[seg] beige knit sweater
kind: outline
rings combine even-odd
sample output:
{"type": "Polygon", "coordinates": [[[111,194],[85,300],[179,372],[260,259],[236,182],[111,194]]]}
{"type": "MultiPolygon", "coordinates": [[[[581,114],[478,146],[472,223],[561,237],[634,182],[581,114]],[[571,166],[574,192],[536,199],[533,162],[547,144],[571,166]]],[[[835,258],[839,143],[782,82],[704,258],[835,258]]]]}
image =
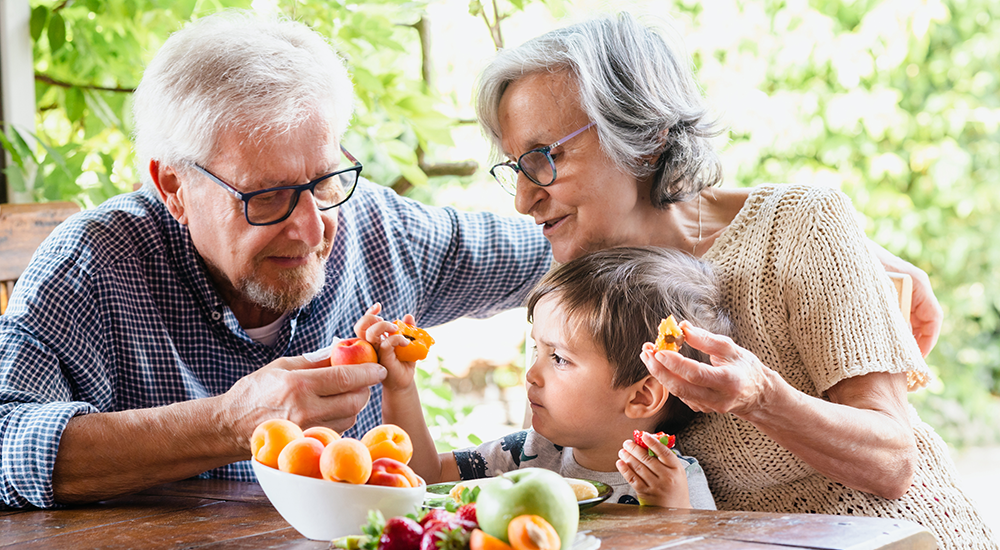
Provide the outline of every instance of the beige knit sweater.
{"type": "MultiPolygon", "coordinates": [[[[825,391],[842,379],[873,372],[907,372],[910,391],[926,385],[930,374],[898,309],[894,288],[867,245],[849,200],[843,194],[825,188],[805,186],[762,186],[752,191],[740,213],[703,258],[715,265],[735,327],[734,341],[748,349],[799,391],[825,399],[825,391]]],[[[997,549],[993,536],[967,498],[956,486],[954,465],[943,440],[910,409],[920,459],[912,486],[901,499],[889,500],[846,487],[823,476],[750,424],[727,414],[701,414],[677,439],[683,453],[696,457],[703,466],[719,509],[871,516],[902,518],[916,522],[933,531],[943,549],[997,549]]]]}

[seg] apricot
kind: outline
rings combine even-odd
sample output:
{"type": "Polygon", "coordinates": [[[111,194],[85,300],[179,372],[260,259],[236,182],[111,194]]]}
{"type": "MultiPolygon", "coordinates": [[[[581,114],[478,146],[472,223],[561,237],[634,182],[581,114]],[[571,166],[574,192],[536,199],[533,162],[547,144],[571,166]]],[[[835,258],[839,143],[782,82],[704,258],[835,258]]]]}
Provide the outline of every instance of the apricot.
{"type": "Polygon", "coordinates": [[[372,466],[372,471],[367,483],[373,485],[377,485],[399,487],[407,488],[420,486],[421,482],[420,479],[410,467],[403,463],[390,458],[383,457],[373,461],[372,466]]]}
{"type": "Polygon", "coordinates": [[[320,468],[323,478],[328,480],[356,484],[366,484],[372,472],[372,459],[367,447],[358,440],[349,438],[342,438],[328,444],[324,449],[320,458],[320,468]]]}
{"type": "Polygon", "coordinates": [[[340,439],[340,435],[334,430],[330,428],[322,426],[316,426],[305,429],[303,432],[303,436],[316,439],[322,443],[324,447],[333,441],[340,439]]]}
{"type": "Polygon", "coordinates": [[[283,419],[269,419],[259,424],[252,433],[250,440],[250,444],[252,456],[260,463],[273,468],[278,468],[278,456],[288,443],[303,436],[301,428],[293,422],[283,419]]]}
{"type": "Polygon", "coordinates": [[[537,515],[521,515],[512,519],[508,525],[508,539],[513,550],[560,550],[560,537],[552,525],[542,517],[537,515]]]}
{"type": "Polygon", "coordinates": [[[489,534],[479,529],[474,529],[471,534],[470,541],[470,550],[512,550],[510,545],[500,539],[489,534]]]}
{"type": "Polygon", "coordinates": [[[324,444],[317,439],[309,437],[302,437],[288,443],[279,454],[277,462],[279,470],[289,473],[322,479],[320,468],[320,457],[324,449],[324,444]]]}
{"type": "Polygon", "coordinates": [[[413,452],[412,441],[406,432],[398,426],[391,424],[382,424],[371,429],[362,437],[361,441],[369,450],[373,460],[384,457],[393,459],[406,464],[411,459],[413,452]]]}

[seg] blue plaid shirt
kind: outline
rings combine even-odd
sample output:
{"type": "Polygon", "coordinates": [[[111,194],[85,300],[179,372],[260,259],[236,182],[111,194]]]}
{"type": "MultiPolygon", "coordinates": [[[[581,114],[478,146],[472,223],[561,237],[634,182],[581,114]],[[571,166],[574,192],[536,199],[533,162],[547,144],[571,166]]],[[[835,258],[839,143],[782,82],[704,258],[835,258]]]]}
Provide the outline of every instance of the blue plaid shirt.
{"type": "MultiPolygon", "coordinates": [[[[411,312],[421,326],[434,326],[462,316],[484,317],[520,304],[530,287],[552,264],[548,243],[531,221],[426,206],[362,179],[352,199],[342,206],[324,289],[310,304],[288,316],[273,347],[250,340],[213,286],[185,227],[176,222],[157,198],[143,190],[113,198],[100,207],[77,214],[59,227],[41,246],[15,288],[6,314],[0,317],[0,490],[5,507],[53,507],[52,472],[60,437],[69,419],[76,415],[152,407],[224,393],[242,377],[280,357],[303,354],[352,335],[354,321],[376,300],[390,319],[411,312]]],[[[377,386],[348,436],[358,437],[381,421],[381,386],[377,386]]],[[[249,464],[245,460],[202,474],[206,477],[254,481],[249,464]]]]}

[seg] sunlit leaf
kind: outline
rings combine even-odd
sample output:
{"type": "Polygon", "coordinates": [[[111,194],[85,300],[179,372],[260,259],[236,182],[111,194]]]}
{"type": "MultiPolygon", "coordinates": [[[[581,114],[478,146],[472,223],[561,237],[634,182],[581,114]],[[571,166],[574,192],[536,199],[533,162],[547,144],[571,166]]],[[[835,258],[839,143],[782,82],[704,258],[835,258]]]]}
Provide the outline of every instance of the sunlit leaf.
{"type": "Polygon", "coordinates": [[[62,48],[66,41],[66,24],[61,14],[55,11],[49,19],[47,35],[51,52],[57,52],[62,48]]]}
{"type": "Polygon", "coordinates": [[[48,17],[48,9],[44,6],[37,6],[32,9],[29,24],[31,37],[32,41],[38,41],[45,27],[48,17]]]}

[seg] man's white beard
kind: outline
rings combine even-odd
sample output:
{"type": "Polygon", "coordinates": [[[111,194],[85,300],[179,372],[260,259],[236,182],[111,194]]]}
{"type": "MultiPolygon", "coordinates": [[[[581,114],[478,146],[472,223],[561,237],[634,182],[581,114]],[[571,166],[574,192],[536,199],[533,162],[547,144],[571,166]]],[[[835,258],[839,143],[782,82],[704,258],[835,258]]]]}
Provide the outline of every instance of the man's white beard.
{"type": "Polygon", "coordinates": [[[326,272],[323,264],[319,264],[318,270],[312,265],[303,266],[281,273],[278,285],[272,286],[264,285],[258,278],[250,278],[240,281],[238,291],[248,300],[256,305],[268,310],[281,313],[286,313],[302,307],[307,304],[320,293],[324,286],[326,272]]]}

